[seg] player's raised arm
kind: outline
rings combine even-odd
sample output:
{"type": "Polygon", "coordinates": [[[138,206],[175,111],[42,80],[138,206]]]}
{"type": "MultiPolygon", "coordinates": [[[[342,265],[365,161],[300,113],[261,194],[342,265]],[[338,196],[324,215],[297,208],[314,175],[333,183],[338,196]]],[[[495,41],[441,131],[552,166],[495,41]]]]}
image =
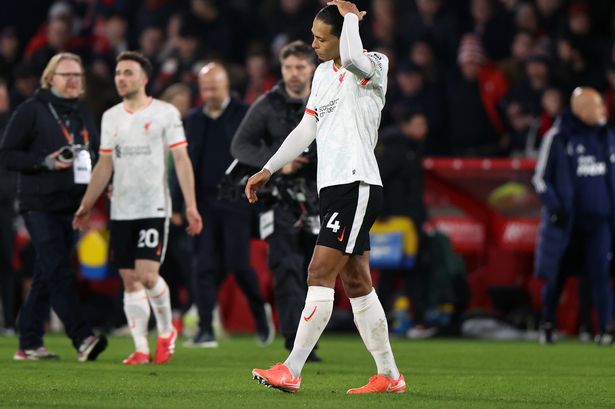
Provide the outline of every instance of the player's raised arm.
{"type": "Polygon", "coordinates": [[[337,6],[340,13],[344,18],[340,39],[340,55],[342,65],[349,71],[362,78],[368,78],[372,76],[374,67],[372,61],[363,53],[363,46],[359,31],[359,23],[367,13],[364,11],[359,11],[354,3],[346,1],[341,1],[337,0],[328,2],[327,4],[337,6]]]}

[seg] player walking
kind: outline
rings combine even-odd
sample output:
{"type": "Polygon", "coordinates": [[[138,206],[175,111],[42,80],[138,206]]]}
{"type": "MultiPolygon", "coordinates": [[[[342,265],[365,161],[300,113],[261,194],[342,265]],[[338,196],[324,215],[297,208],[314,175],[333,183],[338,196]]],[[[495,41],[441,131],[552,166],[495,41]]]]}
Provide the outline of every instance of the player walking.
{"type": "Polygon", "coordinates": [[[119,269],[124,285],[124,309],[137,350],[122,362],[129,365],[151,363],[151,358],[147,337],[147,332],[151,306],[156,319],[158,335],[155,363],[165,363],[174,353],[177,332],[173,329],[169,290],[165,281],[159,274],[159,267],[165,253],[171,207],[166,166],[169,150],[171,150],[186,207],[189,235],[198,234],[203,226],[196,206],[192,165],[187,152],[187,145],[179,112],[172,105],[147,96],[145,86],[151,73],[151,63],[139,53],[128,51],[118,55],[115,76],[116,88],[123,101],[105,112],[102,119],[101,132],[100,158],[94,169],[90,184],[74,217],[73,227],[86,228],[91,208],[113,175],[113,190],[111,202],[110,245],[110,261],[119,269]]]}
{"type": "Polygon", "coordinates": [[[285,362],[266,370],[255,368],[252,372],[254,378],[263,384],[293,393],[300,389],[302,369],[308,355],[326,327],[332,313],[336,276],[340,275],[346,293],[350,299],[357,327],[366,346],[376,362],[378,374],[372,377],[365,386],[348,390],[348,394],[387,392],[404,392],[406,388],[405,380],[397,368],[389,342],[387,322],[382,306],[372,286],[369,263],[369,231],[378,214],[382,199],[382,184],[373,150],[376,144],[381,111],[384,105],[387,85],[388,60],[386,56],[373,52],[364,52],[359,34],[359,22],[366,13],[360,12],[352,2],[335,0],[319,11],[312,26],[313,40],[312,46],[322,62],[315,72],[311,93],[303,118],[262,170],[248,180],[245,191],[251,204],[257,201],[256,191],[270,179],[271,174],[296,158],[316,138],[318,159],[317,180],[320,199],[321,229],[308,271],[308,292],[293,349],[285,362]]]}

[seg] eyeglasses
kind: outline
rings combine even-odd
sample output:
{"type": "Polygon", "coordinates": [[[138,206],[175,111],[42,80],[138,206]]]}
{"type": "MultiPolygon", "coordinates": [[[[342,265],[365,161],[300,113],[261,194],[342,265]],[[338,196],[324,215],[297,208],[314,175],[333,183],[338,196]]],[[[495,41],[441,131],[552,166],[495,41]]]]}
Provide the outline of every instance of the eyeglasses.
{"type": "Polygon", "coordinates": [[[60,76],[65,79],[79,79],[84,75],[81,73],[54,73],[54,75],[56,75],[60,76]]]}

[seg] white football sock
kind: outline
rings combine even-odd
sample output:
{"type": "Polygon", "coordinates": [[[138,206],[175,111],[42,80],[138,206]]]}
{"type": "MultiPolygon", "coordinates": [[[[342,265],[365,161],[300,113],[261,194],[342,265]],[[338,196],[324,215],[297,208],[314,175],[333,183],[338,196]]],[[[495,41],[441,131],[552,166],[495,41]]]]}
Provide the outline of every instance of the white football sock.
{"type": "Polygon", "coordinates": [[[352,308],[355,322],[364,343],[376,362],[378,373],[395,380],[399,378],[400,374],[395,362],[389,340],[388,331],[388,326],[384,310],[374,289],[365,296],[350,298],[352,308]]]}
{"type": "Polygon", "coordinates": [[[306,298],[305,306],[298,327],[292,351],[284,363],[290,370],[294,377],[298,378],[306,361],[308,356],[313,349],[325,328],[331,316],[334,298],[334,289],[320,286],[309,286],[306,298]]]}
{"type": "Polygon", "coordinates": [[[124,310],[127,320],[135,345],[136,351],[139,352],[149,354],[149,347],[147,338],[148,326],[150,315],[150,307],[145,290],[142,290],[134,292],[124,292],[124,310]]]}
{"type": "Polygon", "coordinates": [[[172,317],[172,313],[170,299],[170,293],[167,285],[165,281],[162,277],[159,277],[157,283],[150,289],[146,289],[147,295],[152,307],[156,320],[157,329],[159,337],[167,337],[173,332],[172,317]]]}

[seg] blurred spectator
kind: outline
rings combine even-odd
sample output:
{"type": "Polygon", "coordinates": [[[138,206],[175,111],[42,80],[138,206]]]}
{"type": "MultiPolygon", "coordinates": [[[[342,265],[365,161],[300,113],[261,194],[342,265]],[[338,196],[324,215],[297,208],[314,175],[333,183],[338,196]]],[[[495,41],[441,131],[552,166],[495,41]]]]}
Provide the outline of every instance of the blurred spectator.
{"type": "Polygon", "coordinates": [[[245,65],[246,67],[247,79],[243,99],[244,102],[250,105],[261,95],[268,91],[276,84],[276,80],[269,68],[269,57],[265,52],[259,51],[254,51],[247,56],[245,65]]]}
{"type": "MultiPolygon", "coordinates": [[[[381,217],[404,216],[411,218],[417,232],[419,244],[419,253],[416,258],[417,262],[414,268],[409,271],[404,271],[405,285],[405,292],[412,300],[415,325],[420,326],[424,325],[424,309],[422,296],[425,270],[421,263],[422,227],[427,218],[427,210],[423,201],[424,185],[422,163],[426,139],[428,138],[429,128],[427,117],[421,112],[416,110],[408,113],[397,124],[384,128],[379,134],[379,144],[376,151],[379,166],[383,183],[383,207],[381,213],[381,217]]],[[[385,311],[390,312],[393,305],[394,286],[396,271],[392,269],[381,269],[378,284],[378,293],[385,311]]]]}
{"type": "Polygon", "coordinates": [[[156,78],[160,71],[160,55],[162,51],[164,43],[164,32],[159,26],[149,26],[142,30],[139,36],[139,52],[145,56],[152,63],[152,78],[156,78]]]}
{"type": "Polygon", "coordinates": [[[605,102],[607,110],[607,114],[609,122],[611,126],[615,125],[615,63],[611,63],[607,68],[606,73],[608,86],[604,95],[605,102]]]}
{"type": "Polygon", "coordinates": [[[541,111],[542,97],[543,92],[551,85],[549,61],[546,56],[540,55],[531,55],[526,62],[526,73],[527,79],[516,85],[505,98],[506,104],[516,102],[522,105],[523,110],[534,117],[538,117],[541,111]]]}
{"type": "Polygon", "coordinates": [[[0,79],[4,79],[7,85],[13,83],[13,73],[14,67],[18,64],[19,52],[19,43],[14,27],[6,27],[0,31],[0,79]]]}
{"type": "Polygon", "coordinates": [[[536,158],[544,136],[554,124],[556,119],[562,112],[564,108],[564,101],[562,92],[557,88],[552,87],[545,90],[541,99],[541,111],[539,116],[535,117],[526,111],[520,103],[514,102],[507,106],[507,116],[510,127],[510,151],[513,156],[522,156],[532,158],[536,158]]]}
{"type": "Polygon", "coordinates": [[[512,87],[526,79],[526,62],[531,53],[534,46],[534,39],[530,33],[523,31],[519,31],[514,36],[510,52],[510,56],[497,64],[504,74],[512,87]]]}
{"type": "Polygon", "coordinates": [[[266,15],[268,23],[268,40],[273,53],[277,56],[281,48],[286,44],[295,40],[302,40],[311,43],[312,37],[310,31],[315,13],[315,8],[312,0],[281,0],[272,4],[280,4],[266,15]]]}
{"type": "Polygon", "coordinates": [[[539,19],[540,26],[545,33],[550,37],[553,38],[558,35],[564,23],[564,16],[565,14],[562,6],[564,1],[560,0],[536,0],[536,7],[539,19]]]}
{"type": "Polygon", "coordinates": [[[426,115],[419,110],[411,110],[395,124],[380,130],[379,145],[376,150],[378,160],[384,187],[383,194],[384,194],[383,207],[381,212],[382,216],[401,215],[411,217],[418,231],[427,217],[427,210],[423,200],[424,182],[423,177],[422,162],[425,146],[429,133],[429,123],[426,115]]]}
{"type": "Polygon", "coordinates": [[[177,83],[179,84],[174,84],[169,87],[162,93],[161,98],[164,101],[170,103],[176,107],[180,113],[182,119],[184,121],[193,105],[192,102],[193,98],[192,91],[190,87],[182,83],[177,83]]]}
{"type": "Polygon", "coordinates": [[[168,86],[175,83],[182,82],[194,87],[196,87],[196,83],[198,71],[203,65],[201,48],[201,43],[199,40],[199,28],[196,21],[192,18],[186,17],[182,19],[176,43],[176,48],[172,49],[169,54],[162,63],[159,73],[152,86],[152,93],[159,94],[168,86]]]}
{"type": "Polygon", "coordinates": [[[33,96],[38,85],[38,78],[36,70],[30,63],[22,62],[15,66],[13,74],[14,82],[13,86],[10,90],[10,107],[16,107],[29,98],[33,96]]]}
{"type": "Polygon", "coordinates": [[[439,84],[442,78],[440,67],[434,55],[433,48],[427,38],[422,40],[418,40],[411,45],[409,51],[409,59],[415,64],[420,67],[426,80],[431,84],[439,84]]]}
{"type": "Polygon", "coordinates": [[[219,287],[229,272],[233,272],[237,283],[248,300],[251,312],[256,322],[257,337],[258,343],[268,343],[270,335],[274,329],[270,327],[256,273],[250,265],[249,252],[251,221],[251,210],[247,201],[232,201],[218,197],[218,186],[226,170],[233,160],[230,151],[230,145],[235,132],[246,113],[248,106],[230,95],[230,86],[227,71],[220,64],[209,63],[199,72],[199,87],[203,104],[192,110],[185,121],[189,152],[194,168],[198,207],[205,221],[203,232],[195,238],[195,281],[196,302],[199,314],[199,330],[193,339],[187,342],[185,346],[206,347],[218,347],[212,325],[213,315],[219,287]]]}
{"type": "Polygon", "coordinates": [[[418,110],[423,112],[429,123],[429,134],[434,143],[430,145],[430,153],[439,153],[438,149],[434,152],[431,148],[438,148],[439,143],[436,141],[442,141],[442,136],[445,132],[444,123],[445,114],[443,98],[438,89],[426,83],[420,67],[409,61],[404,61],[399,64],[396,75],[396,87],[393,88],[388,98],[388,102],[383,117],[390,116],[393,122],[400,123],[406,116],[410,110],[418,110]]]}
{"type": "Polygon", "coordinates": [[[92,61],[86,74],[86,92],[83,101],[92,113],[96,123],[100,123],[103,113],[111,106],[119,102],[119,98],[114,85],[114,71],[110,67],[107,60],[97,58],[92,61]]]}
{"type": "Polygon", "coordinates": [[[531,55],[526,61],[526,71],[527,79],[513,87],[502,102],[505,112],[508,129],[508,137],[506,143],[507,150],[516,154],[525,152],[528,147],[528,143],[534,147],[539,126],[540,116],[542,112],[542,100],[544,91],[551,85],[548,60],[542,55],[531,55]]]}
{"type": "Polygon", "coordinates": [[[539,138],[541,139],[551,127],[554,123],[556,118],[562,113],[565,103],[563,93],[557,88],[549,88],[543,93],[542,102],[542,111],[540,117],[540,124],[538,132],[539,138]]]}
{"type": "Polygon", "coordinates": [[[191,15],[195,17],[193,23],[198,28],[199,40],[207,59],[219,59],[225,61],[231,58],[234,54],[236,49],[242,50],[242,41],[234,41],[234,34],[235,30],[223,3],[213,0],[190,0],[190,9],[191,15]]]}
{"type": "Polygon", "coordinates": [[[470,7],[471,16],[473,20],[471,29],[469,31],[474,32],[480,39],[485,51],[486,56],[492,60],[497,61],[509,55],[509,45],[514,31],[510,17],[507,13],[501,12],[498,8],[494,0],[472,0],[470,7]]]}
{"type": "Polygon", "coordinates": [[[27,47],[26,54],[34,66],[42,72],[42,69],[53,55],[62,51],[68,51],[68,45],[72,37],[71,28],[67,20],[60,18],[50,20],[46,28],[44,38],[44,42],[39,42],[39,37],[33,38],[27,47]]]}
{"type": "MultiPolygon", "coordinates": [[[[195,297],[192,284],[192,259],[193,241],[186,231],[187,225],[183,218],[184,209],[179,208],[180,204],[173,203],[173,213],[170,219],[169,238],[164,260],[160,267],[160,273],[167,283],[170,291],[173,325],[180,335],[183,329],[182,317],[190,307],[195,297]]],[[[161,100],[169,103],[177,108],[184,122],[192,106],[192,90],[186,84],[178,83],[170,86],[161,94],[161,100]]],[[[174,161],[168,161],[169,170],[170,186],[179,187],[175,171],[170,167],[174,167],[174,161]]]]}
{"type": "Polygon", "coordinates": [[[145,0],[139,3],[141,3],[140,7],[137,12],[136,19],[136,29],[139,34],[151,27],[162,27],[166,26],[170,18],[177,10],[180,5],[179,2],[172,0],[145,0]]]}
{"type": "Polygon", "coordinates": [[[537,38],[544,34],[540,26],[536,9],[534,3],[524,2],[520,2],[515,9],[515,23],[518,30],[525,31],[529,33],[533,36],[537,38]]]}
{"type": "Polygon", "coordinates": [[[127,34],[128,26],[126,18],[120,14],[114,13],[107,17],[104,22],[103,33],[102,33],[107,42],[108,51],[113,58],[123,51],[128,50],[128,43],[127,34]]]}
{"type": "Polygon", "coordinates": [[[588,58],[589,54],[587,49],[582,48],[581,42],[568,37],[563,37],[557,41],[557,56],[558,60],[554,74],[556,79],[567,93],[571,92],[577,85],[586,85],[601,88],[604,82],[603,77],[603,72],[597,64],[592,64],[588,58]]]}
{"type": "Polygon", "coordinates": [[[500,135],[503,130],[503,125],[498,108],[498,104],[508,90],[508,84],[503,74],[491,63],[486,59],[481,46],[476,36],[472,34],[466,34],[461,41],[459,49],[458,60],[459,70],[455,72],[447,88],[448,94],[448,120],[451,154],[464,156],[481,155],[492,155],[499,152],[501,143],[500,135]]]}
{"type": "Polygon", "coordinates": [[[396,10],[395,1],[393,0],[373,0],[371,6],[371,10],[370,14],[372,18],[370,22],[371,29],[369,33],[373,38],[371,40],[375,46],[384,46],[395,47],[397,39],[396,10]]]}
{"type": "Polygon", "coordinates": [[[452,15],[446,14],[443,10],[441,0],[416,0],[416,10],[412,10],[406,13],[400,14],[397,22],[398,26],[403,27],[400,31],[400,36],[407,50],[409,45],[420,39],[424,39],[428,37],[432,40],[434,47],[439,59],[449,63],[455,60],[455,51],[458,29],[458,25],[452,15]]]}
{"type": "MultiPolygon", "coordinates": [[[[0,296],[2,303],[3,317],[2,326],[0,329],[0,335],[14,335],[15,331],[14,295],[15,291],[15,272],[12,261],[15,238],[14,224],[15,220],[15,202],[17,190],[16,187],[17,174],[13,172],[9,172],[0,166],[0,296]]],[[[10,111],[9,92],[6,84],[0,77],[0,136],[9,120],[10,111]]]]}

